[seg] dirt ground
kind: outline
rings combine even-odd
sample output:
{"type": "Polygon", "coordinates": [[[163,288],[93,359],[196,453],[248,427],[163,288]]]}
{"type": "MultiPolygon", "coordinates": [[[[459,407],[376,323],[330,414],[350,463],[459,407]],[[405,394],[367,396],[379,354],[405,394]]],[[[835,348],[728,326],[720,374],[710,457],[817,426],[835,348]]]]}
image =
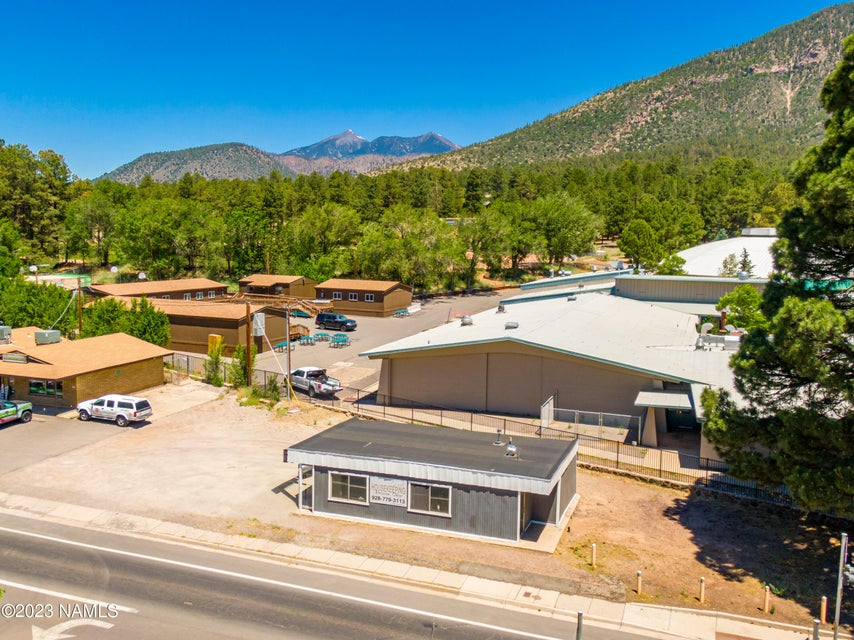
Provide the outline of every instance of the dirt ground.
{"type": "MultiPolygon", "coordinates": [[[[723,611],[805,625],[817,615],[821,594],[829,596],[831,617],[839,548],[839,525],[810,522],[795,512],[647,484],[619,476],[581,470],[577,481],[581,501],[554,554],[378,526],[351,523],[298,513],[295,505],[294,466],[282,463],[282,449],[348,417],[302,402],[272,408],[241,406],[234,394],[216,394],[201,405],[155,420],[142,428],[119,430],[114,436],[0,476],[1,491],[126,512],[231,533],[330,548],[590,596],[723,611]],[[771,613],[762,613],[764,584],[772,584],[771,613]],[[705,604],[699,602],[700,577],[706,578],[705,604]],[[642,594],[635,592],[637,570],[643,571],[642,594]],[[597,544],[597,566],[591,567],[591,546],[597,544]]],[[[846,632],[854,628],[854,609],[849,602],[845,612],[846,632]]]]}

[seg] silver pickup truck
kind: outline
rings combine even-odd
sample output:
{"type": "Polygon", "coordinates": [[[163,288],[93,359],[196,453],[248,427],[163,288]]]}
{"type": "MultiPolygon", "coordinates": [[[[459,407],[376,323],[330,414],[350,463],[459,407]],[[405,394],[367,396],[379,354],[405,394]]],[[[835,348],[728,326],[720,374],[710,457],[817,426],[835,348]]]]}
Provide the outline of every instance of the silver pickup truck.
{"type": "Polygon", "coordinates": [[[315,397],[321,395],[333,395],[342,389],[341,385],[339,380],[327,376],[324,368],[308,366],[300,368],[291,372],[290,380],[293,388],[307,392],[310,397],[315,397]]]}

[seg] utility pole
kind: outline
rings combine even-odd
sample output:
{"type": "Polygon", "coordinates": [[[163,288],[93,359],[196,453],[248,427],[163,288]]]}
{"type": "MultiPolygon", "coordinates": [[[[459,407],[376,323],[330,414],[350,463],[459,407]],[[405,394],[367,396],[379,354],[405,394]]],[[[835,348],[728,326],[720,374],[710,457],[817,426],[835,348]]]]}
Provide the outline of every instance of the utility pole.
{"type": "Polygon", "coordinates": [[[82,298],[81,279],[79,275],[77,277],[77,309],[78,331],[77,337],[80,338],[82,335],[82,313],[83,303],[82,298]]]}
{"type": "Polygon", "coordinates": [[[252,386],[252,369],[251,356],[252,336],[251,313],[251,305],[248,300],[246,303],[246,361],[245,365],[246,371],[246,382],[247,386],[252,386]]]}
{"type": "Polygon", "coordinates": [[[291,354],[290,331],[290,303],[285,303],[284,308],[286,312],[286,334],[285,338],[286,362],[286,384],[289,402],[292,397],[292,390],[290,378],[291,364],[291,354]]]}
{"type": "Polygon", "coordinates": [[[843,575],[848,555],[848,533],[841,533],[841,540],[840,555],[835,608],[833,640],[838,640],[839,624],[840,620],[841,604],[844,585],[843,575]]]}

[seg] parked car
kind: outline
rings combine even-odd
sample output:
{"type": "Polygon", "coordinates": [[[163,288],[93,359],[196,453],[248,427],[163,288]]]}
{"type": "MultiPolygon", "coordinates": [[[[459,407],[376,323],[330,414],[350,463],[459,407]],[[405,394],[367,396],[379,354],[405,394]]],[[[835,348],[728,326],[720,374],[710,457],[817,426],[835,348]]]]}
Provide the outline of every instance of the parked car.
{"type": "Polygon", "coordinates": [[[296,389],[300,389],[308,393],[310,397],[315,397],[319,395],[333,395],[342,389],[341,385],[339,380],[327,376],[325,369],[314,366],[309,366],[297,369],[291,372],[290,378],[292,387],[296,389]]]}
{"type": "Polygon", "coordinates": [[[82,402],[77,405],[78,418],[84,422],[92,418],[113,421],[120,427],[126,426],[130,422],[141,421],[150,417],[153,412],[149,400],[139,397],[110,394],[99,398],[82,402]]]}
{"type": "Polygon", "coordinates": [[[0,402],[0,425],[17,420],[25,423],[31,421],[33,404],[26,401],[12,401],[4,400],[0,402]]]}
{"type": "Polygon", "coordinates": [[[329,312],[321,312],[316,316],[315,324],[319,327],[325,329],[343,331],[351,331],[356,329],[357,325],[356,321],[339,313],[329,312]]]}

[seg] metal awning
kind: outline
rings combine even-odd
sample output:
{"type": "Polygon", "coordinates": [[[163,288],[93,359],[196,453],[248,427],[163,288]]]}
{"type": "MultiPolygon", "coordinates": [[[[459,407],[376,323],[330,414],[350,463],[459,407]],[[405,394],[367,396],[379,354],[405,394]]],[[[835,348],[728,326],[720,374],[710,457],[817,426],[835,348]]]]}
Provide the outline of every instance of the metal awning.
{"type": "Polygon", "coordinates": [[[640,407],[647,407],[686,410],[693,410],[693,405],[691,401],[690,393],[686,392],[668,391],[640,391],[635,400],[634,405],[640,407]]]}

